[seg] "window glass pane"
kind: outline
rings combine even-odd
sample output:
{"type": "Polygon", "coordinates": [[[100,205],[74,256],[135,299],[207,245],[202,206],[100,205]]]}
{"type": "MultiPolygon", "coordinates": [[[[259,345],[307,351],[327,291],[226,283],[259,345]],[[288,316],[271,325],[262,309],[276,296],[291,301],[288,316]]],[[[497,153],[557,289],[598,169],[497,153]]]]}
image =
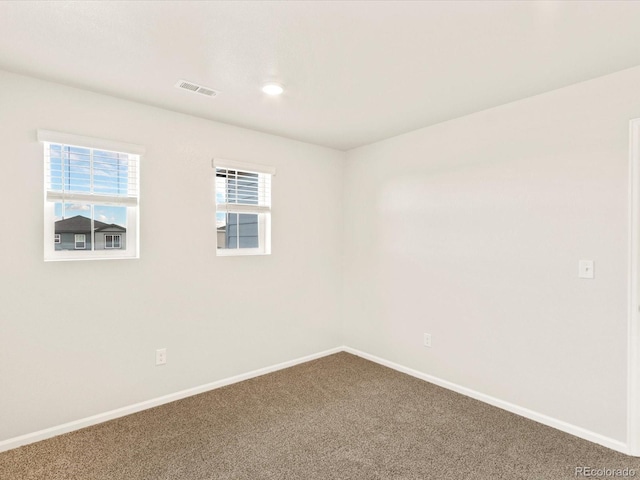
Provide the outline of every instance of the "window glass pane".
{"type": "Polygon", "coordinates": [[[235,186],[237,194],[236,197],[236,202],[244,204],[258,204],[258,174],[242,172],[237,172],[236,184],[235,186]]]}
{"type": "Polygon", "coordinates": [[[227,248],[226,237],[226,225],[227,223],[226,218],[226,214],[218,212],[216,215],[216,223],[217,245],[217,249],[222,249],[227,248]]]}
{"type": "Polygon", "coordinates": [[[220,204],[227,203],[226,198],[227,198],[226,193],[226,181],[225,177],[221,176],[216,176],[216,204],[220,204]]]}
{"type": "Polygon", "coordinates": [[[238,214],[226,214],[226,233],[225,237],[226,241],[226,248],[234,249],[238,247],[238,239],[237,235],[238,231],[238,214]]]}
{"type": "Polygon", "coordinates": [[[87,193],[91,191],[90,181],[91,161],[90,149],[67,146],[62,146],[62,164],[61,179],[63,186],[63,190],[71,192],[80,192],[87,193]]]}
{"type": "Polygon", "coordinates": [[[239,248],[259,248],[258,220],[258,214],[238,214],[238,236],[239,248]]]}
{"type": "Polygon", "coordinates": [[[125,196],[136,193],[135,185],[132,183],[135,177],[134,164],[136,160],[130,160],[130,154],[89,149],[85,148],[51,144],[49,148],[49,173],[48,188],[53,191],[62,191],[78,193],[93,193],[106,195],[125,196]]]}
{"type": "Polygon", "coordinates": [[[56,191],[62,191],[63,181],[62,174],[63,170],[62,165],[62,155],[61,153],[62,149],[61,145],[50,145],[49,154],[50,158],[49,185],[49,189],[56,191]]]}
{"type": "Polygon", "coordinates": [[[225,215],[225,224],[217,227],[218,248],[236,249],[239,248],[259,248],[259,243],[258,214],[240,214],[230,213],[225,215]]]}
{"type": "Polygon", "coordinates": [[[221,203],[242,204],[255,205],[259,204],[259,174],[231,170],[217,169],[216,188],[216,202],[221,203]]]}
{"type": "Polygon", "coordinates": [[[129,169],[128,154],[95,150],[94,155],[93,171],[94,191],[99,194],[116,195],[127,195],[128,191],[129,175],[129,169]]]}
{"type": "Polygon", "coordinates": [[[59,202],[54,205],[54,235],[59,235],[59,242],[55,241],[55,250],[81,250],[85,251],[98,250],[103,250],[107,248],[124,248],[126,239],[127,209],[122,206],[113,206],[93,204],[85,204],[66,202],[59,202]],[[107,236],[111,236],[110,245],[106,244],[107,236]],[[120,236],[114,241],[114,235],[120,236]],[[93,227],[90,221],[93,217],[93,227]],[[80,236],[84,234],[84,241],[80,236]]]}
{"type": "Polygon", "coordinates": [[[126,240],[127,208],[123,206],[112,206],[95,204],[93,207],[94,215],[94,228],[95,250],[109,250],[125,248],[126,240]],[[118,242],[118,235],[120,239],[118,242]]]}
{"type": "Polygon", "coordinates": [[[60,239],[59,243],[55,243],[55,250],[68,250],[73,251],[78,250],[87,251],[91,251],[91,205],[75,203],[61,203],[55,203],[54,210],[54,235],[59,235],[60,239]],[[83,243],[81,235],[85,235],[83,243]]]}

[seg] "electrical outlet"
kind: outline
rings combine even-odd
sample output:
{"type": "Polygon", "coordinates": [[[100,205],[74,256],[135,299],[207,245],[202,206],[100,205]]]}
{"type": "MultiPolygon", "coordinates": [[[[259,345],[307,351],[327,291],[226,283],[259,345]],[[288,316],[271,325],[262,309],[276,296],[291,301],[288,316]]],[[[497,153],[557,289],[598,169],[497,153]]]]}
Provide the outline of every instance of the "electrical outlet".
{"type": "Polygon", "coordinates": [[[167,364],[167,351],[166,347],[161,349],[157,349],[156,352],[156,366],[163,365],[167,364]]]}
{"type": "Polygon", "coordinates": [[[579,278],[588,279],[594,279],[594,260],[579,260],[579,278]]]}
{"type": "Polygon", "coordinates": [[[431,334],[428,333],[424,333],[424,346],[427,347],[431,347],[432,345],[432,343],[431,334]]]}

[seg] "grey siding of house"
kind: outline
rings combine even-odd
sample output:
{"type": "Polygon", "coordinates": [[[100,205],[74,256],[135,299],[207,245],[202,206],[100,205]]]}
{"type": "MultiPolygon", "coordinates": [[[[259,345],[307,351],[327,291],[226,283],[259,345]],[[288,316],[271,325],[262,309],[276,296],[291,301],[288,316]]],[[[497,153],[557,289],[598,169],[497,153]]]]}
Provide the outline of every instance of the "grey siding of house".
{"type": "Polygon", "coordinates": [[[254,248],[259,248],[258,215],[254,214],[229,214],[227,217],[227,223],[225,236],[226,244],[226,248],[254,248]]]}
{"type": "MultiPolygon", "coordinates": [[[[75,233],[60,233],[61,242],[59,244],[55,244],[55,250],[79,250],[75,248],[75,233]]],[[[89,234],[85,234],[86,241],[84,250],[91,250],[91,237],[89,234]]]]}

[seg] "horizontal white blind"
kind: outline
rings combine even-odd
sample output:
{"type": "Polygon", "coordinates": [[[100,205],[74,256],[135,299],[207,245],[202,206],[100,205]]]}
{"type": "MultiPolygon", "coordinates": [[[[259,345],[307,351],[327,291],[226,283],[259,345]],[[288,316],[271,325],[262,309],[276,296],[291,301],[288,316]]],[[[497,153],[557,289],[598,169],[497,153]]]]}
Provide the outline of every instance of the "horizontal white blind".
{"type": "Polygon", "coordinates": [[[263,173],[249,172],[236,169],[222,168],[216,168],[216,202],[218,211],[225,211],[231,213],[240,213],[245,212],[258,213],[262,213],[270,211],[271,203],[271,175],[263,173]]]}
{"type": "Polygon", "coordinates": [[[135,154],[94,149],[90,148],[45,142],[45,186],[48,201],[62,201],[69,200],[89,202],[98,202],[106,204],[122,204],[133,205],[137,204],[139,179],[139,156],[135,154]]]}

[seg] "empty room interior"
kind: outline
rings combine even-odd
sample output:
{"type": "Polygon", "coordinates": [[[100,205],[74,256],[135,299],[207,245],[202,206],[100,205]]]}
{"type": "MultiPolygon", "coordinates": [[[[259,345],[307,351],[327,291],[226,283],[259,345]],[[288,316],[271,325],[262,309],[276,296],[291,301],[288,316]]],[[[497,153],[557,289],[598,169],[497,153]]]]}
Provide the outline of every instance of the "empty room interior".
{"type": "Polygon", "coordinates": [[[640,472],[640,2],[618,1],[77,1],[0,1],[0,139],[3,146],[0,318],[0,480],[213,479],[548,479],[632,477],[640,472]]]}

